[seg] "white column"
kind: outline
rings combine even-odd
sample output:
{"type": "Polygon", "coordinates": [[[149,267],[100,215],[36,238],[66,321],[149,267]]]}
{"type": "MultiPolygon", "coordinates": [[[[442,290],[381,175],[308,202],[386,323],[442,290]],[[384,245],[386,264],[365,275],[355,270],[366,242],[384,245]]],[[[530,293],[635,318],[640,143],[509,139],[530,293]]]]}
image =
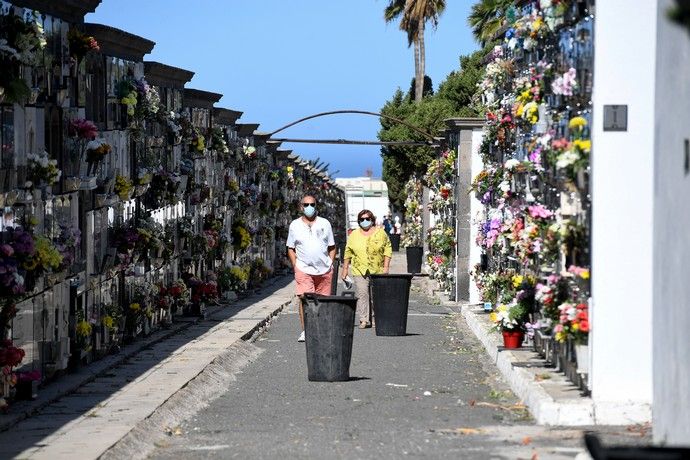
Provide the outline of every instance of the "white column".
{"type": "MultiPolygon", "coordinates": [[[[470,206],[470,235],[469,268],[471,269],[481,262],[481,248],[475,243],[478,231],[478,227],[475,223],[479,214],[483,211],[483,206],[472,192],[470,206]]],[[[479,151],[483,140],[484,134],[483,130],[479,129],[475,129],[472,134],[472,138],[471,173],[472,179],[477,176],[484,166],[479,151]]],[[[478,303],[481,299],[480,293],[474,281],[470,278],[469,295],[469,303],[478,303]]]]}
{"type": "Polygon", "coordinates": [[[690,207],[688,203],[690,196],[690,152],[686,152],[685,142],[690,142],[690,44],[690,37],[686,30],[668,21],[666,11],[677,2],[669,0],[660,0],[658,6],[657,52],[656,71],[656,97],[654,202],[654,274],[653,291],[654,312],[653,331],[654,337],[653,358],[654,368],[653,430],[655,441],[673,444],[690,444],[690,355],[688,351],[688,332],[690,328],[690,228],[690,207]]]}
{"type": "Polygon", "coordinates": [[[591,379],[597,419],[600,423],[626,424],[650,419],[650,408],[652,397],[652,284],[654,134],[655,58],[657,2],[653,0],[638,0],[632,9],[629,0],[609,0],[597,4],[595,32],[595,59],[592,170],[592,295],[593,299],[591,344],[592,348],[591,379]],[[603,108],[605,104],[628,105],[628,127],[626,132],[603,131],[603,108]]]}

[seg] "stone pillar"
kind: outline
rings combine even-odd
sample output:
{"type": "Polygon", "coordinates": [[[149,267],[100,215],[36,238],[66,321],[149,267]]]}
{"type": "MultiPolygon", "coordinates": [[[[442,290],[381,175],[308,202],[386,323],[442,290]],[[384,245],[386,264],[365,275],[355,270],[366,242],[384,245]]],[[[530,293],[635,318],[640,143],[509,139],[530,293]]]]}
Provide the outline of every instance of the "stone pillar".
{"type": "MultiPolygon", "coordinates": [[[[649,421],[651,413],[653,371],[652,360],[653,336],[652,332],[654,215],[655,183],[655,130],[660,129],[655,114],[655,98],[657,22],[657,1],[641,0],[634,10],[623,0],[614,0],[597,4],[597,18],[595,24],[595,47],[591,168],[592,211],[591,262],[592,273],[589,346],[591,355],[590,378],[597,422],[622,425],[649,421]],[[605,126],[604,108],[608,105],[627,105],[627,127],[613,129],[605,126]]],[[[665,109],[676,115],[675,106],[665,109]]],[[[673,95],[680,102],[682,93],[673,95]]]]}
{"type": "Polygon", "coordinates": [[[472,282],[469,272],[475,262],[471,256],[473,245],[472,230],[473,208],[472,204],[473,198],[468,192],[473,176],[473,164],[478,161],[472,157],[477,147],[476,143],[477,133],[481,133],[484,122],[482,118],[456,118],[446,120],[448,127],[447,131],[450,142],[450,147],[457,150],[457,175],[455,191],[456,205],[456,286],[455,298],[457,301],[470,300],[470,287],[472,282]]]}

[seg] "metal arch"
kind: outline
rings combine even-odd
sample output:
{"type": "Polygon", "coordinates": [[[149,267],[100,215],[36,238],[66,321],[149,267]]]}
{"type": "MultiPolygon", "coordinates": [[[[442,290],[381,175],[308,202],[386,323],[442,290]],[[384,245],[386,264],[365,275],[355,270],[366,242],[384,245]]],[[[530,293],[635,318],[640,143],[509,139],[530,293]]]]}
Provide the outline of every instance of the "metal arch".
{"type": "Polygon", "coordinates": [[[268,134],[270,138],[277,133],[302,122],[315,118],[337,114],[361,114],[374,116],[394,121],[403,125],[411,129],[429,139],[432,143],[436,141],[436,139],[433,135],[422,130],[404,121],[397,118],[379,113],[360,110],[337,110],[333,111],[319,113],[305,117],[290,123],[268,134]]]}

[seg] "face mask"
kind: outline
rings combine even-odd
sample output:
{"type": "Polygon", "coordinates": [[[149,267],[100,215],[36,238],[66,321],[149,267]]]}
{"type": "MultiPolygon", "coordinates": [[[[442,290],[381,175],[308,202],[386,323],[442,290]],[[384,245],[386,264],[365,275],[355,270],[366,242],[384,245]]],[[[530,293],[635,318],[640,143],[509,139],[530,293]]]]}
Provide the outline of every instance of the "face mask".
{"type": "Polygon", "coordinates": [[[314,216],[316,212],[316,210],[314,206],[304,207],[304,215],[309,218],[314,216]]]}
{"type": "Polygon", "coordinates": [[[366,230],[367,229],[371,227],[372,223],[370,220],[366,219],[364,219],[359,223],[360,227],[366,230]]]}

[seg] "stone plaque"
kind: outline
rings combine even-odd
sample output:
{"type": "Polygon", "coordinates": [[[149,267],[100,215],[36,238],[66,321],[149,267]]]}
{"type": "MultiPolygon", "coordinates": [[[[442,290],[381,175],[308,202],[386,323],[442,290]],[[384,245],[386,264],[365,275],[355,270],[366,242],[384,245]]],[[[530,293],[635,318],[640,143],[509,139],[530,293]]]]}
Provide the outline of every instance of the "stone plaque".
{"type": "Polygon", "coordinates": [[[604,105],[604,125],[603,127],[604,131],[627,131],[627,113],[628,105],[604,105]]]}

